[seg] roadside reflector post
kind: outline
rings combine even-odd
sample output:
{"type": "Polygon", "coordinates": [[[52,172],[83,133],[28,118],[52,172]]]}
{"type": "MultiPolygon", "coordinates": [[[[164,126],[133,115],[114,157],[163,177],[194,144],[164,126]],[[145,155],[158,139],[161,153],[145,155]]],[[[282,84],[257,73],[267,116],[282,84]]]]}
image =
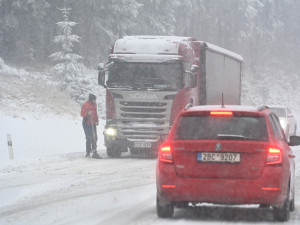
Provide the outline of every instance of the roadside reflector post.
{"type": "Polygon", "coordinates": [[[11,135],[9,134],[7,134],[7,142],[9,154],[9,159],[12,160],[14,159],[14,156],[12,144],[11,135]]]}

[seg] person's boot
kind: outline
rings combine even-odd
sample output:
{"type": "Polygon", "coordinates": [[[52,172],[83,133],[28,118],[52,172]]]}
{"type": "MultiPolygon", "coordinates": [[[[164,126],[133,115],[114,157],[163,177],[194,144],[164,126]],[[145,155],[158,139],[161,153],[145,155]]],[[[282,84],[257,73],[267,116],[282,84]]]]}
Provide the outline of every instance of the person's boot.
{"type": "Polygon", "coordinates": [[[86,152],[86,158],[90,158],[90,152],[86,152]]]}
{"type": "Polygon", "coordinates": [[[101,158],[97,152],[94,152],[92,156],[92,158],[99,159],[103,158],[102,157],[101,158]]]}

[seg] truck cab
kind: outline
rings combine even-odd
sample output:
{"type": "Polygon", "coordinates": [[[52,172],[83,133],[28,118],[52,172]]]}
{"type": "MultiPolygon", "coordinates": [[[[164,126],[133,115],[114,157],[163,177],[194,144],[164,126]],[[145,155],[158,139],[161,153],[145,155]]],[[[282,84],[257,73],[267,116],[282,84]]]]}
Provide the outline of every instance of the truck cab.
{"type": "Polygon", "coordinates": [[[225,61],[219,61],[219,68],[207,63],[208,58],[207,49],[214,49],[213,55],[229,58],[228,54],[237,65],[238,70],[232,71],[232,75],[226,79],[237,78],[233,83],[236,87],[235,94],[231,89],[228,95],[234,104],[240,104],[240,93],[241,57],[225,50],[220,55],[220,49],[209,48],[206,43],[197,41],[195,38],[189,37],[163,36],[128,36],[116,41],[106,63],[99,65],[99,72],[98,83],[106,88],[106,124],[104,134],[108,157],[119,157],[121,153],[129,150],[132,154],[147,153],[156,153],[157,145],[161,143],[162,137],[167,135],[173,123],[180,111],[188,105],[202,105],[214,100],[215,91],[207,86],[207,82],[214,82],[210,86],[216,86],[219,92],[218,84],[222,82],[207,79],[207,72],[215,71],[210,77],[216,78],[226,75],[223,68],[225,61]]]}

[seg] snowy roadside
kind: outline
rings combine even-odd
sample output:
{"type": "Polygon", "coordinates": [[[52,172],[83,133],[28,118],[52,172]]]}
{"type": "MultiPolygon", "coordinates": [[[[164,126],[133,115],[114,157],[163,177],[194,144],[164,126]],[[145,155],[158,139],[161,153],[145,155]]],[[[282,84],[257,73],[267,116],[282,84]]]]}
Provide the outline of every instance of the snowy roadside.
{"type": "MultiPolygon", "coordinates": [[[[22,160],[30,158],[42,158],[50,155],[63,154],[73,152],[81,152],[84,156],[85,148],[85,139],[81,123],[81,118],[78,117],[74,119],[66,117],[53,117],[45,118],[38,120],[27,116],[25,119],[9,117],[0,115],[0,163],[7,162],[9,159],[8,149],[6,135],[11,134],[15,161],[16,160],[22,160]]],[[[105,121],[101,119],[98,128],[99,139],[98,142],[99,149],[104,148],[103,143],[104,142],[102,134],[105,121]]]]}
{"type": "MultiPolygon", "coordinates": [[[[73,152],[82,152],[84,155],[85,147],[85,140],[80,117],[80,105],[73,100],[65,91],[58,88],[57,83],[52,81],[51,77],[46,73],[29,72],[22,69],[18,69],[8,66],[0,57],[0,163],[9,161],[7,141],[7,134],[11,134],[15,160],[20,160],[32,158],[39,158],[51,155],[68,153],[73,152]]],[[[98,128],[99,137],[98,146],[103,149],[103,138],[101,135],[103,131],[104,120],[100,118],[100,124],[98,128]]],[[[98,94],[100,104],[102,109],[100,117],[103,113],[103,109],[101,91],[99,93],[95,90],[98,94]]]]}

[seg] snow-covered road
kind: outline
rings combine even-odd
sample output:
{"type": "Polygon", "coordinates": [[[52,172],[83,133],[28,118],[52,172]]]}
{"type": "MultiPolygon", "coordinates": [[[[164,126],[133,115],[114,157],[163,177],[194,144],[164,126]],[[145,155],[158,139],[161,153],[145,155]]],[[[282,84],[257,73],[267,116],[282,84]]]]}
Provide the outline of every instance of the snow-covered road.
{"type": "Polygon", "coordinates": [[[83,153],[76,153],[47,158],[46,160],[29,160],[25,163],[21,162],[16,163],[12,166],[5,166],[0,168],[0,224],[121,224],[130,224],[137,219],[155,215],[155,203],[153,199],[155,195],[155,160],[135,159],[130,158],[116,159],[111,159],[105,158],[101,160],[87,159],[83,158],[83,153]]]}
{"type": "MultiPolygon", "coordinates": [[[[100,160],[83,158],[84,153],[73,153],[23,161],[17,161],[0,166],[0,224],[111,224],[115,225],[120,224],[181,224],[228,224],[232,223],[237,224],[251,223],[264,224],[273,224],[272,213],[270,209],[259,209],[253,206],[247,207],[232,206],[230,207],[206,205],[198,208],[182,209],[176,209],[174,219],[160,219],[156,216],[155,205],[155,159],[139,159],[126,156],[120,159],[108,159],[103,149],[99,152],[104,158],[100,160]]],[[[296,193],[296,211],[291,214],[291,220],[285,224],[300,224],[300,191],[297,187],[296,193]]],[[[297,182],[296,186],[300,187],[300,173],[298,165],[297,172],[297,182]]],[[[294,150],[300,159],[300,148],[294,150]]]]}

